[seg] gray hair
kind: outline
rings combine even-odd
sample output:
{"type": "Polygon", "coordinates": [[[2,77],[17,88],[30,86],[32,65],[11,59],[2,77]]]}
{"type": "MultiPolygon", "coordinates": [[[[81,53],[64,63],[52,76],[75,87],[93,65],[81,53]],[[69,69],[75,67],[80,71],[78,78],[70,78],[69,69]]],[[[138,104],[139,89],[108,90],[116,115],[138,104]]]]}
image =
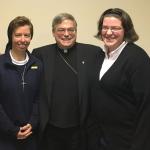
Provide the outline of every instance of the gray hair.
{"type": "Polygon", "coordinates": [[[61,13],[56,16],[54,18],[52,22],[52,29],[54,32],[56,25],[60,24],[65,20],[70,20],[74,22],[77,29],[77,23],[75,19],[71,14],[67,13],[61,13]]]}

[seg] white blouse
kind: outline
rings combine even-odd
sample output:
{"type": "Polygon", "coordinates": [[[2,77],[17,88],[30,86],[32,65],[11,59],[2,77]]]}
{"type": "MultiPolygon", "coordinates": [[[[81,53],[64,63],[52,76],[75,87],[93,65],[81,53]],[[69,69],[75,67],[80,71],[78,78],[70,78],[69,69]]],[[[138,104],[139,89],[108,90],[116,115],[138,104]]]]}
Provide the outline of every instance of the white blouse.
{"type": "Polygon", "coordinates": [[[118,48],[108,54],[110,55],[108,57],[107,50],[104,46],[103,50],[105,53],[105,57],[99,74],[99,79],[100,81],[103,76],[113,64],[117,59],[124,48],[127,44],[128,43],[124,41],[118,48]]]}

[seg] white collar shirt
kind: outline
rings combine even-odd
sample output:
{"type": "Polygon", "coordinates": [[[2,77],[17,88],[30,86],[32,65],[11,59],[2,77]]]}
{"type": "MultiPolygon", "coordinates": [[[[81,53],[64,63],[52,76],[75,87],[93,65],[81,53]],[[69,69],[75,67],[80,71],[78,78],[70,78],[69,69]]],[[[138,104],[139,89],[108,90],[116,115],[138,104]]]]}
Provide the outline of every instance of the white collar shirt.
{"type": "Polygon", "coordinates": [[[128,43],[124,41],[118,48],[108,54],[110,55],[108,57],[107,50],[104,46],[103,50],[105,53],[105,57],[99,74],[99,79],[100,81],[103,76],[113,64],[117,59],[124,48],[127,44],[128,43]]]}

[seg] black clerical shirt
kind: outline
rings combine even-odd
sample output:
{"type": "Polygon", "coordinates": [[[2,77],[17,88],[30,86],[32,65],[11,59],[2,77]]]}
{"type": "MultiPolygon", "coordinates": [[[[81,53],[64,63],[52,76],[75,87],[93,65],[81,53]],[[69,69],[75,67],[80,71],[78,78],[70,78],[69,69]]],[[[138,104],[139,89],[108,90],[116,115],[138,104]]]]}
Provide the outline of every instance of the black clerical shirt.
{"type": "Polygon", "coordinates": [[[52,104],[50,110],[50,116],[49,120],[50,124],[55,125],[53,126],[64,128],[77,126],[79,123],[79,109],[78,90],[78,81],[77,74],[70,68],[67,63],[76,70],[77,72],[77,52],[74,46],[73,48],[69,49],[67,53],[64,53],[63,50],[59,49],[58,47],[57,52],[57,53],[55,61],[54,78],[52,96],[52,104]],[[64,62],[67,61],[67,62],[68,63],[64,62]]]}

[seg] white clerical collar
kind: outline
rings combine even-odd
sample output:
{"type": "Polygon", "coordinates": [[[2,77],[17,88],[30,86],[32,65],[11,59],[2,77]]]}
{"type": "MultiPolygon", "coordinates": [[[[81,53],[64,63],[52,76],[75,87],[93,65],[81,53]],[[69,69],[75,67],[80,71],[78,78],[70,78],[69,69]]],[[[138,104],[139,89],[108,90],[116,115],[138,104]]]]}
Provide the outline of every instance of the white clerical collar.
{"type": "Polygon", "coordinates": [[[68,54],[68,49],[64,49],[58,46],[61,51],[66,54],[67,52],[68,54]]]}
{"type": "Polygon", "coordinates": [[[68,49],[64,49],[60,48],[61,51],[66,54],[68,53],[68,49]]]}
{"type": "Polygon", "coordinates": [[[63,49],[64,54],[65,53],[68,53],[68,49],[63,49]]]}
{"type": "Polygon", "coordinates": [[[21,65],[19,66],[24,65],[29,61],[29,57],[27,53],[26,52],[26,56],[25,60],[21,61],[19,61],[13,58],[11,51],[10,49],[9,53],[13,64],[17,65],[21,65]]]}

